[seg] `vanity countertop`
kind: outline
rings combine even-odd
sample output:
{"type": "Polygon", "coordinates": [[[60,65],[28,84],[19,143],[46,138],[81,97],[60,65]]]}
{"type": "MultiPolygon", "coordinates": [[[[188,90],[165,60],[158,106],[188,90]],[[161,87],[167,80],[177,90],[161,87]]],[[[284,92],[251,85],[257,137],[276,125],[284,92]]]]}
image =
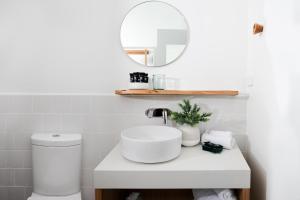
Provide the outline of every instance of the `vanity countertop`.
{"type": "Polygon", "coordinates": [[[194,147],[183,147],[180,156],[172,161],[154,164],[147,164],[137,163],[127,160],[121,156],[120,144],[118,144],[94,170],[94,188],[98,188],[107,189],[111,188],[118,189],[126,189],[135,188],[152,189],[207,188],[250,188],[250,169],[239,148],[237,147],[231,150],[225,150],[220,154],[214,154],[209,152],[203,151],[199,145],[194,147]]]}

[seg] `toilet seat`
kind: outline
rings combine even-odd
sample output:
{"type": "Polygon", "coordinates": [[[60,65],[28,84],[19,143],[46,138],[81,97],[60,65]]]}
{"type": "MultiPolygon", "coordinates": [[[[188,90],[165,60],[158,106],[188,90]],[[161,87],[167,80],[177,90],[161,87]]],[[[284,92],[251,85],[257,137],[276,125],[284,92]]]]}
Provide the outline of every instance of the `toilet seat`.
{"type": "Polygon", "coordinates": [[[31,197],[30,197],[26,200],[81,200],[81,194],[80,192],[72,195],[64,196],[50,196],[40,195],[36,193],[32,193],[31,197]]]}

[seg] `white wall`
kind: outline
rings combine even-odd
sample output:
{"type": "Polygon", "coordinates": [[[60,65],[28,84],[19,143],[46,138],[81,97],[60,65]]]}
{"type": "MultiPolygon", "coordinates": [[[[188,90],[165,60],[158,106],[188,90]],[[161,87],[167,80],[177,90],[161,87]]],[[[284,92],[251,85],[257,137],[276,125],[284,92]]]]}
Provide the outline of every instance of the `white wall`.
{"type": "Polygon", "coordinates": [[[299,1],[295,0],[257,0],[255,1],[249,1],[250,9],[249,21],[251,25],[254,21],[263,22],[265,25],[265,33],[260,37],[249,36],[249,53],[248,72],[249,78],[253,78],[254,87],[250,88],[250,98],[248,104],[248,132],[250,145],[249,152],[250,163],[252,168],[253,177],[253,199],[258,200],[266,200],[299,199],[300,170],[300,136],[299,131],[300,127],[298,117],[300,110],[300,96],[298,92],[300,88],[299,80],[300,76],[299,60],[300,44],[300,8],[299,1]]]}
{"type": "Polygon", "coordinates": [[[104,1],[90,0],[86,1],[78,0],[29,1],[16,0],[12,1],[4,0],[0,2],[0,24],[1,28],[0,37],[0,93],[107,93],[111,93],[117,88],[127,88],[128,73],[134,71],[146,71],[150,73],[164,73],[172,77],[181,78],[182,88],[189,89],[232,89],[245,90],[244,82],[247,51],[247,7],[246,0],[231,0],[225,1],[217,0],[207,1],[203,0],[195,1],[168,0],[167,2],[178,8],[187,19],[190,29],[190,41],[185,53],[178,61],[166,67],[153,69],[140,66],[127,57],[121,49],[119,31],[123,19],[130,8],[143,1],[132,1],[116,0],[104,1]]]}
{"type": "Polygon", "coordinates": [[[80,0],[62,0],[40,1],[30,0],[26,1],[18,0],[2,0],[0,3],[0,67],[0,93],[41,93],[88,92],[111,92],[111,88],[116,88],[115,84],[119,79],[112,73],[116,71],[114,47],[111,42],[116,40],[115,33],[113,28],[116,2],[112,0],[108,1],[104,1],[90,0],[86,1],[80,0]]]}
{"type": "MultiPolygon", "coordinates": [[[[164,73],[171,77],[176,77],[181,79],[181,88],[186,89],[236,89],[244,91],[245,87],[245,74],[247,51],[247,14],[247,5],[246,1],[233,0],[225,1],[216,0],[210,1],[201,0],[197,1],[189,0],[185,1],[177,0],[165,0],[179,9],[186,18],[190,29],[190,41],[183,55],[175,62],[165,67],[155,68],[140,67],[140,65],[134,64],[127,56],[123,54],[122,50],[119,46],[119,41],[116,39],[117,43],[116,53],[120,56],[117,60],[117,65],[120,71],[120,78],[119,87],[126,87],[127,78],[127,74],[132,71],[145,71],[149,73],[164,73]]],[[[131,7],[143,1],[141,0],[120,1],[118,5],[119,14],[115,16],[119,24],[116,29],[120,27],[123,18],[131,7]]],[[[116,38],[120,36],[117,30],[116,32],[116,38]]]]}

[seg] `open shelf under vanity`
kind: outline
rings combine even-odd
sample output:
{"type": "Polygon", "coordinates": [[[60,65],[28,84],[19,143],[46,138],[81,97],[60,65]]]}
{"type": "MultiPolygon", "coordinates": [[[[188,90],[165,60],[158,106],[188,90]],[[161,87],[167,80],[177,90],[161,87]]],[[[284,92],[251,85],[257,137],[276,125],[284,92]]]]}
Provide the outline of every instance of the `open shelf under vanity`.
{"type": "MultiPolygon", "coordinates": [[[[141,198],[144,200],[194,200],[193,194],[192,193],[192,189],[106,189],[104,190],[96,189],[96,200],[122,200],[129,196],[132,192],[136,192],[140,194],[141,198]]],[[[250,190],[248,189],[236,189],[235,191],[236,195],[238,198],[238,200],[249,200],[249,194],[250,190]]]]}

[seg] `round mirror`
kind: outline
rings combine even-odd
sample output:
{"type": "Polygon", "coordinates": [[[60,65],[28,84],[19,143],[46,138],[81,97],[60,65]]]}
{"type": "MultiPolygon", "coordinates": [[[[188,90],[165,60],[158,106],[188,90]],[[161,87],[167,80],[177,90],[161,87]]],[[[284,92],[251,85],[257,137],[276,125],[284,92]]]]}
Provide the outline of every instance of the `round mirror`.
{"type": "Polygon", "coordinates": [[[138,63],[148,66],[161,66],[169,64],[178,58],[184,51],[187,45],[188,39],[188,26],[184,17],[176,8],[164,2],[151,1],[149,2],[145,2],[136,6],[132,9],[130,11],[125,18],[122,24],[120,33],[121,43],[125,53],[132,59],[138,63]]]}

